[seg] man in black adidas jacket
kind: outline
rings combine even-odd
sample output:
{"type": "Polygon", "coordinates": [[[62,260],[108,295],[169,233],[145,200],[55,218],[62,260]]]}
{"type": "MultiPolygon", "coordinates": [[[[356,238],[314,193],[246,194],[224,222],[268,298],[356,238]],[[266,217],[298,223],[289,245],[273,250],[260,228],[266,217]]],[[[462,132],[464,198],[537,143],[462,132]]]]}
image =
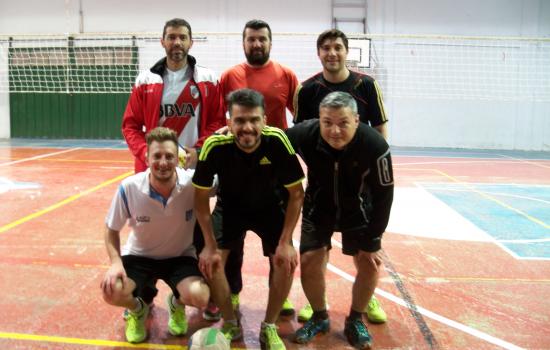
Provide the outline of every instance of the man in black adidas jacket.
{"type": "Polygon", "coordinates": [[[362,319],[362,314],[376,287],[381,261],[377,253],[381,248],[381,239],[388,223],[393,196],[393,175],[391,157],[388,144],[376,130],[360,122],[354,97],[345,92],[334,92],[327,95],[319,105],[320,118],[303,122],[286,131],[295,150],[306,163],[308,180],[302,214],[302,227],[300,247],[301,280],[304,291],[314,311],[312,318],[296,332],[295,342],[307,344],[316,334],[328,332],[330,326],[325,301],[325,272],[331,246],[331,237],[334,231],[342,231],[342,249],[344,254],[353,256],[357,272],[353,288],[350,313],[346,320],[344,332],[351,345],[359,349],[369,349],[372,339],[362,319]]]}

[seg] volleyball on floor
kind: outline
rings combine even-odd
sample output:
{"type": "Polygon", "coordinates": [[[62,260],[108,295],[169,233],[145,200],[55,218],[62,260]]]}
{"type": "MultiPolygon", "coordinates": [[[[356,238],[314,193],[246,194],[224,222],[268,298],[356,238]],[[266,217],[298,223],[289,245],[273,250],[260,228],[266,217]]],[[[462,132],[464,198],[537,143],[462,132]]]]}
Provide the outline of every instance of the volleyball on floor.
{"type": "Polygon", "coordinates": [[[198,330],[190,337],[188,347],[189,350],[197,350],[201,349],[206,350],[230,350],[230,343],[221,332],[219,329],[209,327],[207,328],[203,328],[198,330]]]}

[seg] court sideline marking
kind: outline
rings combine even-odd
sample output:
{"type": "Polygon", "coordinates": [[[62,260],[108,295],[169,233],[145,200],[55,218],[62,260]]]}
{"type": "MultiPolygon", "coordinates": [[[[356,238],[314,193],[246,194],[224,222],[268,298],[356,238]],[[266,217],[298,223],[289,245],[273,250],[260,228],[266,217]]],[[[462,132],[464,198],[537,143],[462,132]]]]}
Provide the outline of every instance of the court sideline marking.
{"type": "Polygon", "coordinates": [[[34,160],[52,156],[66,153],[82,149],[81,147],[75,147],[77,148],[73,148],[61,151],[50,153],[40,155],[28,158],[20,159],[15,161],[4,163],[0,163],[0,166],[6,166],[20,163],[34,160]]]}
{"type": "Polygon", "coordinates": [[[135,344],[118,341],[112,341],[97,339],[86,339],[65,337],[28,334],[0,332],[0,339],[22,340],[69,344],[88,345],[92,346],[113,347],[135,348],[148,349],[169,349],[180,350],[187,349],[187,346],[177,345],[158,344],[146,343],[135,344]]]}
{"type": "Polygon", "coordinates": [[[50,212],[65,205],[93,192],[97,190],[119,181],[134,173],[133,170],[101,183],[98,185],[84,191],[71,196],[61,201],[49,206],[44,209],[26,216],[22,218],[0,227],[0,234],[7,231],[26,222],[41,216],[50,212]]]}
{"type": "Polygon", "coordinates": [[[380,253],[382,260],[395,284],[406,304],[406,305],[422,334],[424,339],[431,349],[439,349],[439,345],[431,330],[424,319],[421,313],[418,312],[417,305],[413,298],[410,294],[389,258],[384,250],[380,250],[380,253]]]}
{"type": "Polygon", "coordinates": [[[548,169],[550,169],[550,166],[547,166],[543,164],[537,163],[532,160],[529,160],[518,158],[505,155],[500,155],[505,158],[510,159],[516,160],[522,163],[525,163],[531,165],[548,169]]]}
{"type": "MultiPolygon", "coordinates": [[[[414,306],[417,312],[431,319],[475,337],[508,350],[523,350],[525,349],[490,335],[452,320],[419,306],[415,305],[414,306]]],[[[397,304],[410,309],[410,305],[404,300],[394,295],[379,288],[376,288],[375,293],[397,304]]],[[[335,266],[329,263],[327,265],[327,269],[339,276],[353,283],[356,278],[335,266]]],[[[332,244],[342,249],[341,243],[332,238],[332,244]]],[[[293,239],[294,245],[299,245],[299,241],[293,239]]]]}
{"type": "MultiPolygon", "coordinates": [[[[114,347],[149,349],[181,350],[189,349],[187,345],[174,345],[166,344],[144,343],[134,344],[126,342],[95,339],[87,339],[66,337],[41,335],[14,333],[4,332],[0,332],[0,339],[22,340],[47,342],[69,344],[87,345],[91,346],[114,347]]],[[[232,350],[246,350],[246,348],[231,347],[232,350]]]]}

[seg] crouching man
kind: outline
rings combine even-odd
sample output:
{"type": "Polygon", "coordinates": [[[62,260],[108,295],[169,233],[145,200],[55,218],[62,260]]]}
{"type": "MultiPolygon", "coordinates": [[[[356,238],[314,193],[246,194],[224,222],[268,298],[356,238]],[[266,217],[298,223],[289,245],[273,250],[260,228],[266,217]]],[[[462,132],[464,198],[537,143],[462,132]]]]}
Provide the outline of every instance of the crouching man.
{"type": "Polygon", "coordinates": [[[105,242],[107,251],[111,264],[101,284],[104,300],[110,304],[128,309],[125,334],[128,342],[137,343],[144,341],[147,336],[145,322],[149,312],[149,307],[142,299],[144,288],[159,279],[167,283],[172,291],[167,299],[169,314],[168,331],[175,336],[184,335],[187,331],[188,325],[185,314],[185,305],[205,308],[210,296],[210,291],[199,270],[193,240],[193,231],[196,220],[194,209],[194,188],[191,182],[194,171],[178,168],[178,146],[176,133],[168,128],[159,127],[152,130],[146,135],[147,151],[146,158],[148,169],[123,180],[114,197],[106,221],[105,242]],[[127,242],[121,253],[120,244],[120,231],[127,222],[131,229],[127,242]]]}

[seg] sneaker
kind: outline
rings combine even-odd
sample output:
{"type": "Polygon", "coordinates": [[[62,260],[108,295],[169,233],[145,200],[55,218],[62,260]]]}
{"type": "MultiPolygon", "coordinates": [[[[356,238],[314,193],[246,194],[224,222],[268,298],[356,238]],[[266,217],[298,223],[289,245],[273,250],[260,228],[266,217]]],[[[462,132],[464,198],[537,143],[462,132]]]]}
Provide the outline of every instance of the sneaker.
{"type": "Polygon", "coordinates": [[[379,302],[374,295],[373,295],[369,302],[365,311],[366,315],[367,313],[367,318],[369,322],[378,324],[379,323],[385,323],[387,320],[387,316],[385,312],[382,308],[379,302]]]}
{"type": "MultiPolygon", "coordinates": [[[[303,323],[309,321],[313,314],[313,310],[310,303],[307,303],[303,308],[299,310],[298,317],[298,321],[303,323]]],[[[327,302],[325,301],[326,310],[328,311],[329,310],[329,306],[327,302]]]]}
{"type": "Polygon", "coordinates": [[[185,310],[185,306],[178,303],[174,305],[173,300],[173,295],[174,294],[170,293],[167,298],[167,302],[169,313],[168,329],[169,333],[175,336],[181,336],[186,334],[188,329],[188,323],[186,319],[185,310]]]}
{"type": "Polygon", "coordinates": [[[205,320],[212,322],[216,322],[220,320],[221,318],[221,313],[219,309],[214,303],[210,301],[207,306],[204,310],[202,315],[205,320]]]}
{"type": "Polygon", "coordinates": [[[142,303],[142,308],[140,312],[136,313],[129,311],[126,320],[126,324],[125,335],[128,342],[133,343],[139,343],[145,340],[147,336],[146,323],[145,325],[149,312],[149,306],[146,304],[139,298],[138,300],[142,303]]]}
{"type": "Polygon", "coordinates": [[[238,321],[236,325],[234,323],[230,322],[224,322],[223,327],[222,325],[221,331],[222,333],[229,342],[240,339],[243,335],[242,329],[240,324],[238,321]]]}
{"type": "Polygon", "coordinates": [[[240,301],[239,294],[231,294],[231,301],[234,312],[238,312],[240,307],[240,301]]]}
{"type": "Polygon", "coordinates": [[[284,343],[278,334],[276,325],[269,325],[262,323],[260,334],[259,338],[262,350],[286,350],[284,343]]]}
{"type": "Polygon", "coordinates": [[[298,317],[297,317],[299,322],[306,322],[310,320],[313,314],[313,310],[310,303],[307,303],[303,308],[299,310],[298,317]]]}
{"type": "Polygon", "coordinates": [[[362,320],[358,319],[354,320],[349,320],[347,317],[345,323],[344,333],[348,341],[354,348],[362,350],[371,349],[372,342],[372,338],[368,331],[366,326],[362,320]]]}
{"type": "MultiPolygon", "coordinates": [[[[148,317],[152,316],[152,314],[151,312],[154,306],[155,306],[154,302],[150,302],[152,303],[147,304],[149,308],[149,312],[148,317]]],[[[128,316],[130,311],[128,309],[124,309],[123,315],[123,319],[126,320],[128,319],[128,316]]]]}
{"type": "Polygon", "coordinates": [[[311,318],[301,328],[296,331],[294,341],[300,344],[305,344],[312,340],[319,333],[323,334],[327,333],[330,329],[330,319],[321,319],[315,320],[311,318]]]}
{"type": "Polygon", "coordinates": [[[287,298],[284,302],[281,309],[280,314],[282,316],[291,316],[295,314],[294,306],[291,301],[287,298]]]}

